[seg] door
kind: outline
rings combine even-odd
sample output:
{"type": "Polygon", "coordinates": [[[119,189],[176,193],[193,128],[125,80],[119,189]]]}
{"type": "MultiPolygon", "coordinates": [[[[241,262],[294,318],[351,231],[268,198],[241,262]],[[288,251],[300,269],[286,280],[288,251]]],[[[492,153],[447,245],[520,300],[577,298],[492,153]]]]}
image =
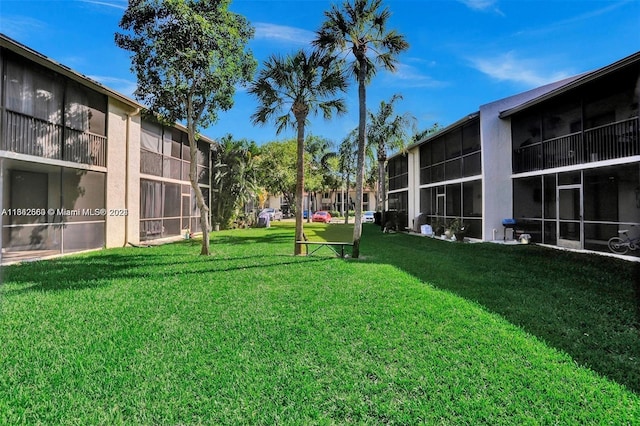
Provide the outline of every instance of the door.
{"type": "Polygon", "coordinates": [[[444,221],[445,211],[446,200],[446,196],[443,192],[442,194],[437,194],[436,197],[436,216],[443,221],[444,221]]]}
{"type": "Polygon", "coordinates": [[[575,249],[583,249],[583,225],[582,221],[583,213],[583,202],[582,185],[568,185],[566,186],[558,186],[557,202],[558,210],[558,246],[575,249]]]}

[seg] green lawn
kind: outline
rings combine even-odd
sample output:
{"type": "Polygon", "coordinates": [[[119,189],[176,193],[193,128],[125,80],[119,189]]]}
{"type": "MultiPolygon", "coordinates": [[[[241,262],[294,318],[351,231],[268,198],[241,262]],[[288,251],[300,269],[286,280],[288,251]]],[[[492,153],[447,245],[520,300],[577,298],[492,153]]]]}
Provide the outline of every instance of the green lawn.
{"type": "MultiPolygon", "coordinates": [[[[327,251],[311,257],[293,257],[293,227],[287,223],[267,229],[226,231],[212,234],[212,258],[200,258],[197,240],[157,247],[117,249],[3,268],[0,307],[0,424],[382,424],[635,424],[640,417],[640,340],[631,264],[598,257],[563,253],[531,246],[503,247],[487,244],[453,244],[400,234],[382,234],[374,225],[365,225],[360,259],[338,260],[327,251]]],[[[351,227],[341,225],[305,226],[309,239],[350,240],[351,227]]]]}

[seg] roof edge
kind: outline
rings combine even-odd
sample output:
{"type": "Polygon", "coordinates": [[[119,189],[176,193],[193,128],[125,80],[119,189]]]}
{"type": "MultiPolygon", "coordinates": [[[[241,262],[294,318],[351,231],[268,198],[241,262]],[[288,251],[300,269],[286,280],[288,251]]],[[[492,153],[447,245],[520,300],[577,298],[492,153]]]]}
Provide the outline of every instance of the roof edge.
{"type": "MultiPolygon", "coordinates": [[[[91,89],[115,99],[128,106],[134,111],[140,109],[148,111],[148,108],[136,101],[100,83],[41,53],[11,38],[4,33],[0,33],[0,47],[7,49],[12,52],[23,57],[75,81],[89,87],[91,89]]],[[[211,144],[216,143],[214,139],[204,135],[198,132],[200,138],[211,144]]],[[[186,127],[177,121],[173,126],[178,129],[186,131],[186,127]]]]}
{"type": "Polygon", "coordinates": [[[475,111],[466,115],[466,116],[447,126],[435,132],[428,135],[419,141],[409,145],[399,152],[393,154],[388,158],[390,159],[403,154],[410,150],[427,142],[434,138],[441,136],[479,117],[480,113],[479,111],[475,111]]]}
{"type": "Polygon", "coordinates": [[[582,85],[597,79],[610,73],[640,61],[640,51],[639,51],[628,56],[613,63],[593,71],[585,73],[570,81],[570,82],[514,107],[500,112],[499,118],[506,118],[531,107],[539,104],[551,98],[569,91],[582,85]]]}

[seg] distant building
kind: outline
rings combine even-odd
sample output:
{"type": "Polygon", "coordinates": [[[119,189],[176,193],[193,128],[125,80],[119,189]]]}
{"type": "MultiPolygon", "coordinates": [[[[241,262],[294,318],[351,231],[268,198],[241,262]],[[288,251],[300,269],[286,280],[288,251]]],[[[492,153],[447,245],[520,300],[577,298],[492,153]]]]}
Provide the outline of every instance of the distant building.
{"type": "MultiPolygon", "coordinates": [[[[356,191],[354,187],[348,191],[339,189],[326,189],[312,193],[304,192],[303,207],[306,210],[310,209],[313,212],[321,210],[332,211],[336,211],[342,214],[348,210],[355,210],[355,201],[356,191]]],[[[269,195],[265,206],[282,209],[285,214],[289,214],[292,210],[287,203],[285,197],[278,195],[279,196],[269,195]]],[[[364,188],[363,195],[363,211],[376,209],[376,195],[375,191],[369,188],[364,188]]]]}

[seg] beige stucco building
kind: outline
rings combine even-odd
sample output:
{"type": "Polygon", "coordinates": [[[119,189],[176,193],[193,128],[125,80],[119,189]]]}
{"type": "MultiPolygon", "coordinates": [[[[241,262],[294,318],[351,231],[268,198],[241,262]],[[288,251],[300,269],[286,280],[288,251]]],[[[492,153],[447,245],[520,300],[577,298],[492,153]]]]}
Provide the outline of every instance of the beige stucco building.
{"type": "Polygon", "coordinates": [[[191,159],[185,129],[178,125],[167,127],[146,116],[140,104],[0,34],[0,73],[3,82],[0,89],[0,212],[2,261],[6,262],[107,247],[119,247],[151,240],[182,235],[184,229],[199,232],[199,217],[188,175],[190,161],[197,161],[200,187],[209,200],[210,139],[200,138],[197,159],[191,159]]]}

